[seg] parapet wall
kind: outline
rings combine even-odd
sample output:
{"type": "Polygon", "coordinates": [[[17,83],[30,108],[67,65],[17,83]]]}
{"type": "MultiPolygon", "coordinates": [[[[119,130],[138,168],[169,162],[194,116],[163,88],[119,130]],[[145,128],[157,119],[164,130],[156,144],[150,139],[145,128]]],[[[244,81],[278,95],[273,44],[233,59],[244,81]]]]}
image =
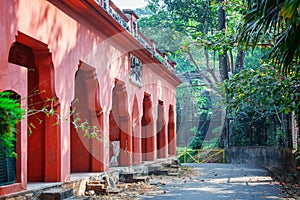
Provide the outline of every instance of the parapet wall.
{"type": "Polygon", "coordinates": [[[225,148],[225,153],[226,163],[241,164],[250,164],[263,166],[269,168],[275,167],[278,168],[287,169],[290,171],[294,171],[295,169],[295,157],[294,153],[291,149],[287,149],[272,147],[231,147],[226,149],[225,148]]]}

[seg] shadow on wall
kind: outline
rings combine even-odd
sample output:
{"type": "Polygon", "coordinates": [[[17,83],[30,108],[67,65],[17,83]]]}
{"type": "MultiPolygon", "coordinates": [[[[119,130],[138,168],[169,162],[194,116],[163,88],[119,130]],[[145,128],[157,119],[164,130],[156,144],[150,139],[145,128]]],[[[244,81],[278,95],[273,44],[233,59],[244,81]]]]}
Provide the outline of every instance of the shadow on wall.
{"type": "Polygon", "coordinates": [[[269,168],[273,167],[285,169],[290,169],[288,170],[292,171],[296,170],[294,160],[295,162],[295,156],[292,150],[290,149],[279,148],[273,147],[232,147],[225,149],[225,153],[226,163],[241,164],[245,164],[258,165],[263,166],[269,168]]]}

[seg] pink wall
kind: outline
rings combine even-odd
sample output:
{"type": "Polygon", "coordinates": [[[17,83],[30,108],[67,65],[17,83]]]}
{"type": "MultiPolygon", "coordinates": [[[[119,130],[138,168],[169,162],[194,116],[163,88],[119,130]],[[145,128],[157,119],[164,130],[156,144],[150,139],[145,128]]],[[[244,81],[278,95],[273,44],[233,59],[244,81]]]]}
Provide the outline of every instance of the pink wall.
{"type": "MultiPolygon", "coordinates": [[[[152,111],[153,121],[156,122],[158,100],[163,101],[165,107],[164,112],[164,119],[168,123],[169,113],[169,105],[176,106],[175,89],[180,82],[163,66],[158,64],[157,59],[145,54],[145,50],[138,46],[128,46],[128,33],[120,33],[110,37],[97,26],[80,17],[80,13],[86,9],[80,1],[74,1],[74,5],[78,5],[79,9],[74,11],[59,1],[54,0],[50,2],[45,0],[3,0],[0,5],[0,13],[5,13],[0,19],[2,27],[0,33],[0,62],[1,68],[0,75],[0,90],[12,90],[20,94],[22,98],[26,98],[28,94],[27,89],[27,68],[8,63],[8,55],[11,45],[16,41],[16,37],[21,33],[45,44],[51,54],[50,56],[54,69],[54,92],[59,101],[58,111],[61,116],[59,126],[58,146],[55,150],[62,153],[56,162],[60,165],[58,179],[53,181],[68,181],[70,176],[71,157],[70,146],[71,139],[70,134],[70,107],[75,95],[75,74],[81,64],[87,65],[95,69],[95,76],[100,85],[99,99],[103,114],[103,141],[109,141],[109,113],[112,107],[112,93],[116,79],[122,81],[126,88],[128,103],[127,110],[131,121],[134,99],[136,99],[135,114],[140,121],[143,114],[143,101],[144,93],[151,94],[153,107],[152,111]],[[138,86],[129,79],[129,52],[131,52],[143,62],[142,86],[138,86]]],[[[21,121],[21,141],[22,155],[17,159],[21,159],[22,173],[21,183],[23,188],[27,185],[27,118],[21,121]]],[[[104,142],[99,149],[103,166],[102,170],[109,170],[109,163],[108,146],[108,142],[104,142]]],[[[11,191],[0,186],[0,195],[11,191]]],[[[22,106],[26,108],[26,101],[22,101],[22,106]]],[[[114,26],[105,28],[115,30],[114,26]]],[[[163,150],[167,153],[168,147],[163,150]]],[[[157,129],[153,134],[155,138],[157,129]]]]}

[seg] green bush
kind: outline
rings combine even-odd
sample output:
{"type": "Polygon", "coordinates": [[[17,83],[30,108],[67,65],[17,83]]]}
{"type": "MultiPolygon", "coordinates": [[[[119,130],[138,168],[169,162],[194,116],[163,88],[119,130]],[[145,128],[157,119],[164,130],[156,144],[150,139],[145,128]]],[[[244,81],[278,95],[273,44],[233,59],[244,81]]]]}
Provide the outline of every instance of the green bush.
{"type": "Polygon", "coordinates": [[[14,145],[15,141],[16,125],[18,122],[22,117],[24,111],[20,108],[20,105],[17,100],[14,99],[11,92],[0,92],[0,148],[0,154],[5,154],[9,156],[15,156],[15,149],[14,145]]]}

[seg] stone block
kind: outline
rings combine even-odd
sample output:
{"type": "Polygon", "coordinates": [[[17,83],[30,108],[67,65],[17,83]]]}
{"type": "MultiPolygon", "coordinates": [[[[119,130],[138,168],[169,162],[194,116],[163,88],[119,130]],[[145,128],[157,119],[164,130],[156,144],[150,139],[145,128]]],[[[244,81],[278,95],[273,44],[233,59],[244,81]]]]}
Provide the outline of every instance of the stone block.
{"type": "Polygon", "coordinates": [[[74,195],[73,193],[73,189],[56,188],[53,188],[46,190],[42,192],[41,197],[42,200],[61,200],[66,199],[73,196],[74,195]]]}
{"type": "Polygon", "coordinates": [[[86,191],[93,191],[98,195],[103,194],[107,194],[107,185],[106,181],[102,180],[103,181],[88,181],[86,184],[86,191]]]}
{"type": "Polygon", "coordinates": [[[148,175],[163,175],[161,176],[165,175],[168,175],[169,174],[169,170],[165,170],[161,169],[160,170],[156,170],[148,173],[150,174],[148,175]]]}
{"type": "Polygon", "coordinates": [[[127,172],[123,172],[119,174],[119,181],[125,183],[133,183],[134,181],[134,173],[127,172]]]}
{"type": "Polygon", "coordinates": [[[171,167],[171,164],[169,163],[163,163],[162,166],[167,168],[171,167]]]}
{"type": "Polygon", "coordinates": [[[155,171],[157,171],[161,169],[161,166],[159,165],[150,165],[152,166],[148,166],[148,174],[150,174],[155,171]]]}

